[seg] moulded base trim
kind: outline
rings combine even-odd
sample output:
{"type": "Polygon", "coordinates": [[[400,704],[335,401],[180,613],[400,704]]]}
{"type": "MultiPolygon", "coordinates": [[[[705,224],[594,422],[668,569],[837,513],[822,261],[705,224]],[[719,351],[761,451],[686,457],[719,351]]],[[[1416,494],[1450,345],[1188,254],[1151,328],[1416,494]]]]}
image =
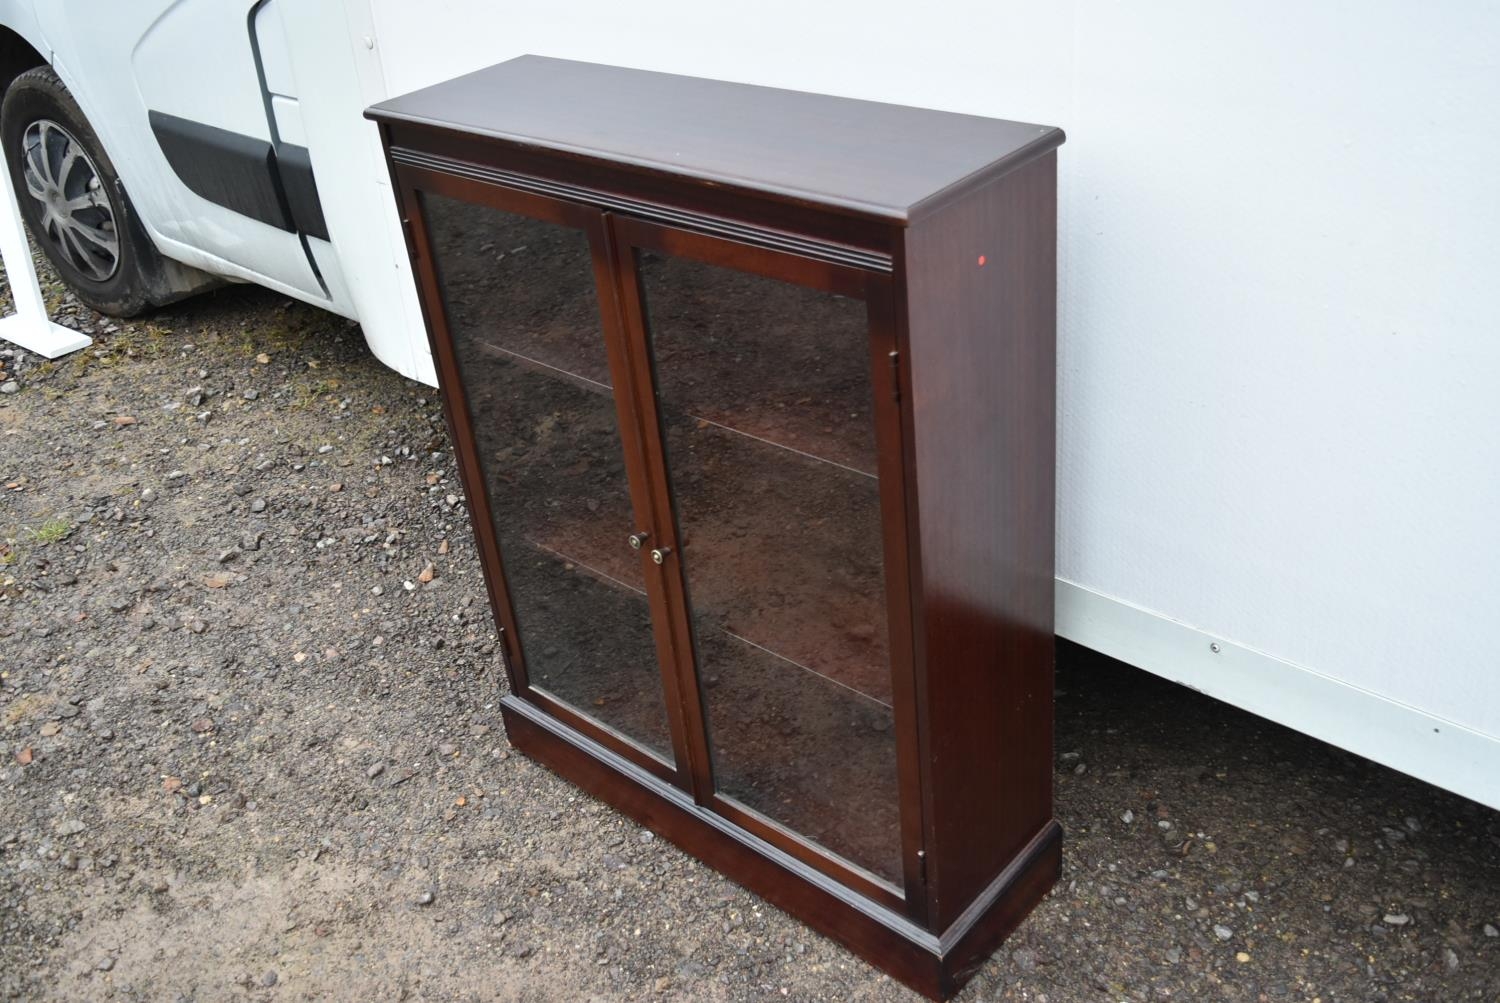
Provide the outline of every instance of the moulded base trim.
{"type": "Polygon", "coordinates": [[[518,749],[591,794],[603,800],[814,929],[835,940],[916,991],[936,1000],[946,999],[959,989],[1052,887],[1061,869],[1061,828],[1050,820],[966,912],[939,937],[882,905],[866,899],[813,868],[696,803],[686,794],[512,694],[500,701],[509,739],[518,749]]]}
{"type": "Polygon", "coordinates": [[[1056,628],[1059,635],[1071,641],[1491,807],[1500,809],[1500,740],[1343,681],[1241,645],[1067,580],[1056,580],[1056,628]]]}

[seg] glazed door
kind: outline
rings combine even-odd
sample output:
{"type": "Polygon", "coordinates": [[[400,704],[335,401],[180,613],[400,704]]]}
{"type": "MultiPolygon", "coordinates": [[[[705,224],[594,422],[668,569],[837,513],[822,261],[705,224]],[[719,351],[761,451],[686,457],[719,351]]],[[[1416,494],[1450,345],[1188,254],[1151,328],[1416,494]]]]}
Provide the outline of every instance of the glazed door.
{"type": "Polygon", "coordinates": [[[920,872],[910,657],[896,351],[888,275],[611,215],[621,299],[628,333],[643,364],[638,376],[657,511],[671,512],[658,543],[678,631],[679,669],[699,801],[841,881],[904,908],[920,872]]]}
{"type": "Polygon", "coordinates": [[[598,210],[415,168],[401,168],[403,198],[415,240],[423,298],[462,472],[514,691],[635,762],[686,787],[684,736],[672,687],[670,631],[652,626],[669,622],[643,528],[656,523],[643,469],[638,417],[628,385],[631,364],[624,347],[602,216],[598,210]]]}

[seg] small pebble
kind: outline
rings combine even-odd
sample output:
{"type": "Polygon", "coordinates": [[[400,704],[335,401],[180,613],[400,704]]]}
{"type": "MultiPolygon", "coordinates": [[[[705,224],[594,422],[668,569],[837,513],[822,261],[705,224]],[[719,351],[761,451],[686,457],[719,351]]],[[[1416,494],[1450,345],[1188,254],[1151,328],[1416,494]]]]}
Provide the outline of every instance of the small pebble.
{"type": "Polygon", "coordinates": [[[1406,925],[1410,922],[1410,918],[1407,914],[1401,913],[1388,913],[1383,916],[1383,922],[1392,926],[1402,926],[1406,925]]]}
{"type": "Polygon", "coordinates": [[[112,957],[106,956],[97,963],[96,969],[101,972],[108,972],[112,970],[116,962],[112,957]]]}
{"type": "Polygon", "coordinates": [[[269,970],[263,974],[260,983],[261,985],[268,988],[276,985],[278,981],[278,973],[273,970],[269,970]]]}
{"type": "Polygon", "coordinates": [[[1233,930],[1223,925],[1216,925],[1212,928],[1215,935],[1222,941],[1229,941],[1233,936],[1233,930]]]}
{"type": "Polygon", "coordinates": [[[433,892],[429,891],[424,891],[416,898],[416,904],[420,906],[430,906],[435,900],[435,896],[433,892]]]}

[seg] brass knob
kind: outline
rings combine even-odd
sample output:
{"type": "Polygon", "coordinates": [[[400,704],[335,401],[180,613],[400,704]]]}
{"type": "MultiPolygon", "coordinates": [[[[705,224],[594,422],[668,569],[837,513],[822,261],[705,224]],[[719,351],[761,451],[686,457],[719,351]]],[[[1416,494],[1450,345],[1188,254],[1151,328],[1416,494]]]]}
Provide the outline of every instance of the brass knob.
{"type": "Polygon", "coordinates": [[[671,548],[658,548],[651,551],[652,560],[658,565],[663,564],[666,558],[671,552],[671,548]]]}
{"type": "Polygon", "coordinates": [[[649,537],[649,533],[644,531],[631,534],[628,538],[628,542],[632,549],[636,550],[640,550],[649,537]]]}

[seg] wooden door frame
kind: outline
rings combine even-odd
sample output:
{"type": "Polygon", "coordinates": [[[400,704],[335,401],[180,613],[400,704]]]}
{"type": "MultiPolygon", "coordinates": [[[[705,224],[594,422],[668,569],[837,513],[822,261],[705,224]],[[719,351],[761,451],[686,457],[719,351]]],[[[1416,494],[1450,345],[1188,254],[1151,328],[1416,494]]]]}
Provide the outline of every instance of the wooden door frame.
{"type": "Polygon", "coordinates": [[[907,488],[903,442],[901,361],[904,356],[892,275],[614,213],[606,213],[626,337],[634,358],[635,411],[642,416],[653,503],[667,518],[668,545],[681,554],[657,397],[646,303],[635,252],[646,249],[861,300],[866,302],[870,352],[869,371],[876,436],[882,548],[896,750],[902,872],[901,888],[825,848],[796,831],[717,792],[714,786],[705,707],[698,677],[683,563],[672,558],[666,584],[679,660],[677,687],[686,699],[696,802],[873,900],[900,911],[918,923],[925,922],[929,900],[923,863],[925,831],[921,790],[906,492],[907,488]]]}
{"type": "Polygon", "coordinates": [[[637,526],[622,530],[621,546],[629,533],[659,524],[650,501],[634,393],[629,387],[630,376],[611,260],[610,236],[600,209],[419,167],[397,165],[394,171],[398,204],[407,233],[431,348],[441,383],[444,411],[469,509],[493,613],[500,627],[504,659],[512,692],[644,769],[685,789],[691,789],[687,732],[681,715],[682,697],[675,689],[676,673],[666,671],[678,658],[664,624],[671,624],[658,570],[649,561],[647,548],[640,552],[674,760],[668,764],[637,741],[531,684],[505,573],[481,460],[474,445],[473,420],[453,350],[452,335],[422,200],[424,192],[577,230],[589,241],[601,331],[609,361],[618,432],[637,526]]]}

